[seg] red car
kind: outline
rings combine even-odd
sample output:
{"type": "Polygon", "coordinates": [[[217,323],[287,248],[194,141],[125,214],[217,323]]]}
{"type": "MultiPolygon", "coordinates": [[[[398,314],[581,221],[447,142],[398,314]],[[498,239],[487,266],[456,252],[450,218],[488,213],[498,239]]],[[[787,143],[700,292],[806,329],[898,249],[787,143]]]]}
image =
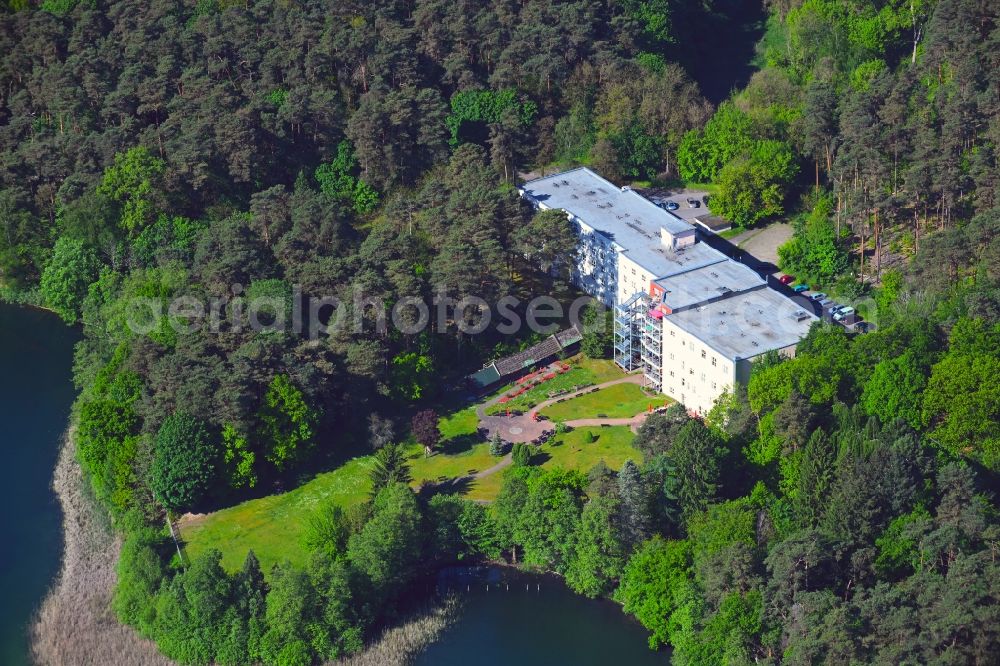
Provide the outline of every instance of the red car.
{"type": "Polygon", "coordinates": [[[779,282],[785,285],[787,285],[793,282],[795,278],[792,276],[784,274],[779,277],[779,282]]]}

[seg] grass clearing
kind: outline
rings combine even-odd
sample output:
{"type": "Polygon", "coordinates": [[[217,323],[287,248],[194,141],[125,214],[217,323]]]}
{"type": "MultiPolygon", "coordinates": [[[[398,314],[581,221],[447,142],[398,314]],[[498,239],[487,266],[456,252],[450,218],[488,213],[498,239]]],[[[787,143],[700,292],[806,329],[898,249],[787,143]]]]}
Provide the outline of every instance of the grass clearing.
{"type": "Polygon", "coordinates": [[[611,386],[545,407],[540,413],[553,421],[565,421],[574,419],[604,417],[611,418],[629,418],[647,410],[651,406],[658,407],[671,400],[665,396],[659,395],[651,396],[645,393],[639,385],[630,383],[624,383],[611,386]]]}
{"type": "Polygon", "coordinates": [[[586,472],[602,460],[611,468],[617,470],[629,459],[637,463],[642,463],[642,454],[631,446],[635,436],[627,426],[598,427],[576,428],[569,432],[556,435],[552,440],[540,447],[539,457],[545,460],[540,465],[546,467],[554,466],[586,472]],[[591,442],[587,441],[592,434],[596,439],[591,442]]]}
{"type": "MultiPolygon", "coordinates": [[[[250,548],[255,552],[265,573],[269,573],[274,564],[287,560],[296,565],[304,565],[309,557],[303,541],[309,516],[321,506],[330,503],[345,507],[367,501],[371,488],[368,475],[371,464],[371,456],[360,456],[329,472],[322,473],[294,490],[244,502],[209,514],[184,521],[180,527],[188,559],[193,560],[213,547],[223,552],[223,567],[230,571],[239,570],[250,548]]],[[[479,442],[476,433],[478,422],[473,405],[443,417],[439,424],[442,434],[442,452],[425,458],[422,447],[413,444],[408,450],[415,489],[424,481],[436,481],[486,469],[499,461],[489,454],[488,444],[479,442]]]]}
{"type": "MultiPolygon", "coordinates": [[[[237,571],[251,548],[267,574],[276,563],[288,561],[297,566],[304,566],[310,557],[304,543],[309,516],[326,503],[347,507],[367,501],[370,491],[371,456],[360,456],[346,462],[337,469],[319,474],[308,482],[290,491],[244,502],[210,514],[186,519],[180,526],[186,557],[191,561],[214,547],[223,553],[223,567],[229,571],[237,571]]],[[[425,458],[422,447],[413,443],[407,449],[415,489],[426,481],[441,481],[480,472],[497,464],[501,459],[490,455],[488,443],[480,441],[475,406],[468,406],[441,418],[442,449],[434,455],[425,458]]],[[[641,461],[641,455],[630,446],[634,436],[627,427],[582,428],[558,435],[549,443],[541,447],[538,464],[587,471],[601,459],[617,470],[626,459],[641,461]],[[593,442],[586,442],[590,431],[598,438],[593,442]]],[[[575,358],[572,370],[519,397],[537,395],[536,403],[547,398],[546,391],[554,390],[553,385],[559,379],[576,375],[569,383],[599,383],[624,376],[612,362],[575,358]]],[[[495,499],[502,485],[503,471],[471,482],[462,495],[468,499],[489,501],[495,499]]],[[[574,405],[581,410],[602,407],[616,395],[621,399],[618,409],[627,411],[634,407],[632,390],[641,392],[635,384],[622,384],[625,393],[599,391],[594,396],[600,402],[574,405]]],[[[650,399],[642,394],[636,414],[648,406],[650,399]]],[[[617,414],[612,410],[599,413],[617,414]]]]}
{"type": "MultiPolygon", "coordinates": [[[[536,454],[536,465],[545,468],[559,467],[570,470],[578,470],[585,473],[602,460],[612,469],[619,470],[627,459],[642,464],[642,454],[631,446],[635,436],[628,427],[620,426],[578,428],[566,433],[558,434],[548,443],[541,446],[536,454]],[[591,433],[596,439],[591,442],[587,441],[591,433]]],[[[468,499],[483,501],[493,501],[497,496],[502,486],[504,474],[507,469],[484,478],[474,481],[463,496],[468,499]]]]}
{"type": "MultiPolygon", "coordinates": [[[[550,393],[562,390],[568,390],[575,386],[583,387],[610,381],[626,376],[611,360],[591,359],[579,355],[566,361],[572,366],[570,370],[538,385],[502,404],[498,403],[486,409],[487,414],[502,414],[509,410],[525,411],[548,399],[550,393]]],[[[501,395],[508,392],[515,387],[516,383],[511,383],[494,395],[501,395]]]]}
{"type": "Polygon", "coordinates": [[[260,561],[263,572],[269,573],[273,565],[287,560],[298,566],[304,566],[309,558],[303,542],[308,517],[320,506],[328,502],[345,507],[365,501],[370,491],[368,472],[371,459],[366,456],[353,459],[333,471],[320,474],[305,484],[291,491],[248,501],[204,516],[185,521],[180,527],[185,546],[185,553],[189,561],[196,559],[209,549],[216,548],[223,553],[222,565],[228,571],[236,571],[241,567],[248,551],[252,549],[260,561]]]}
{"type": "Polygon", "coordinates": [[[416,446],[409,457],[413,479],[412,485],[416,488],[424,481],[441,481],[480,472],[498,463],[500,458],[492,456],[489,452],[489,444],[484,442],[473,446],[461,452],[453,453],[441,452],[425,458],[422,447],[416,446]]]}

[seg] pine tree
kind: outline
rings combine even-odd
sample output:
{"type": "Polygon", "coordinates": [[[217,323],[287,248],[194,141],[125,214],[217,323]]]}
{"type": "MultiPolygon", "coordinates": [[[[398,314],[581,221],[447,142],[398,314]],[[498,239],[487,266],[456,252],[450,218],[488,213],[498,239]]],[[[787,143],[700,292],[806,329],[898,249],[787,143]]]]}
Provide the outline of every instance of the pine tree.
{"type": "Polygon", "coordinates": [[[624,541],[631,548],[649,537],[651,525],[650,495],[644,479],[637,465],[632,460],[627,460],[623,465],[618,475],[618,493],[620,501],[621,524],[624,541]]]}

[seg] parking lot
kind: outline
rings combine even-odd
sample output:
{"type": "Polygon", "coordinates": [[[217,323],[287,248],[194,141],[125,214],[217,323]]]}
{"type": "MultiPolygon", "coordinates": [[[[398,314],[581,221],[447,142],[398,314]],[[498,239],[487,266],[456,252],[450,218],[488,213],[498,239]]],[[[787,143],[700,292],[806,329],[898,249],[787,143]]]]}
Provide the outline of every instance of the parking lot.
{"type": "Polygon", "coordinates": [[[853,316],[838,320],[833,318],[837,309],[851,306],[850,302],[832,298],[824,293],[811,290],[800,291],[796,292],[793,284],[785,284],[781,282],[782,272],[776,272],[768,277],[769,285],[788,296],[794,302],[804,309],[819,317],[824,321],[843,325],[848,331],[869,332],[875,329],[875,324],[867,321],[858,313],[854,311],[853,316]],[[812,297],[822,294],[828,302],[822,303],[812,297]]]}
{"type": "Polygon", "coordinates": [[[650,189],[643,192],[645,196],[658,205],[663,205],[673,201],[679,206],[671,212],[685,220],[694,223],[694,217],[702,215],[708,215],[709,211],[704,202],[704,197],[708,194],[706,191],[686,189],[680,190],[650,189]],[[693,206],[686,201],[693,198],[699,205],[693,206]]]}

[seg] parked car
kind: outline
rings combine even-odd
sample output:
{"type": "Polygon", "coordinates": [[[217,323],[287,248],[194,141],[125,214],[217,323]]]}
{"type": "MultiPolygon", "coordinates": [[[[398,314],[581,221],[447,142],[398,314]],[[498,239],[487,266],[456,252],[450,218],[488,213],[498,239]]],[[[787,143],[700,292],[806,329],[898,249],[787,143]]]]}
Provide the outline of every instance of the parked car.
{"type": "Polygon", "coordinates": [[[781,284],[787,285],[794,281],[795,278],[793,276],[786,274],[782,274],[778,279],[781,284]]]}
{"type": "Polygon", "coordinates": [[[793,291],[796,293],[802,293],[809,290],[809,285],[807,284],[800,284],[793,287],[793,291]]]}
{"type": "Polygon", "coordinates": [[[820,306],[825,309],[836,304],[832,299],[828,298],[823,299],[818,302],[820,306]]]}
{"type": "Polygon", "coordinates": [[[699,200],[694,198],[688,198],[686,201],[690,207],[695,208],[699,208],[701,204],[699,200]]]}
{"type": "Polygon", "coordinates": [[[809,298],[814,301],[821,302],[827,298],[827,294],[823,292],[817,292],[810,295],[809,294],[809,298]]]}
{"type": "Polygon", "coordinates": [[[677,202],[673,201],[669,201],[665,203],[665,209],[671,211],[677,210],[679,208],[679,204],[677,202]]]}
{"type": "Polygon", "coordinates": [[[862,321],[858,321],[855,326],[855,330],[860,333],[867,333],[874,330],[874,325],[868,322],[862,321]]]}
{"type": "Polygon", "coordinates": [[[841,308],[834,314],[833,318],[837,321],[841,321],[848,317],[855,314],[856,311],[853,307],[847,306],[841,308]]]}

